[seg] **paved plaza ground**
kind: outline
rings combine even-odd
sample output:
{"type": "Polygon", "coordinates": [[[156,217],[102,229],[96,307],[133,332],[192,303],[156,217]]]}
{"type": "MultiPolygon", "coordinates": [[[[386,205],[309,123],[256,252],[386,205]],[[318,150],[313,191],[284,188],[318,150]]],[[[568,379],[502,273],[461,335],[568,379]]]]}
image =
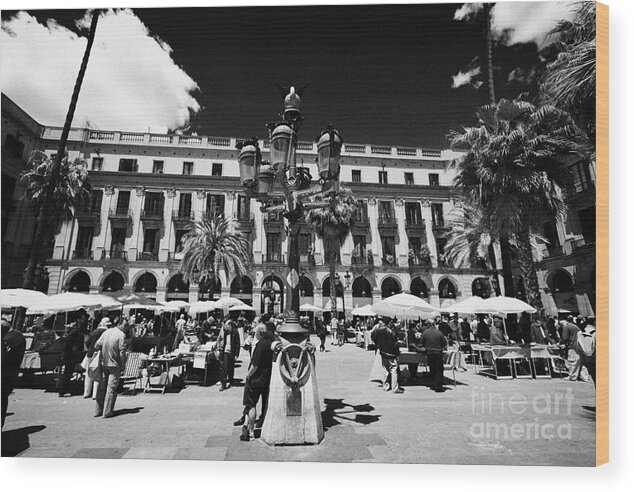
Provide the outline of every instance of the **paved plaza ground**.
{"type": "MultiPolygon", "coordinates": [[[[77,396],[59,398],[53,390],[18,388],[10,397],[9,414],[2,432],[2,455],[28,457],[127,458],[221,460],[486,464],[590,466],[594,464],[595,442],[594,384],[559,380],[495,380],[475,374],[472,367],[465,373],[457,373],[458,386],[446,379],[447,391],[440,393],[430,391],[426,377],[406,386],[403,394],[387,393],[368,379],[374,354],[350,344],[336,348],[328,342],[328,353],[316,353],[318,380],[326,438],[319,446],[269,447],[258,439],[247,443],[239,441],[239,429],[231,424],[241,415],[242,388],[237,386],[221,393],[216,386],[205,387],[190,385],[178,392],[119,395],[114,419],[93,418],[94,402],[77,396]]],[[[247,354],[242,352],[243,363],[235,375],[242,379],[246,373],[247,354]]]]}

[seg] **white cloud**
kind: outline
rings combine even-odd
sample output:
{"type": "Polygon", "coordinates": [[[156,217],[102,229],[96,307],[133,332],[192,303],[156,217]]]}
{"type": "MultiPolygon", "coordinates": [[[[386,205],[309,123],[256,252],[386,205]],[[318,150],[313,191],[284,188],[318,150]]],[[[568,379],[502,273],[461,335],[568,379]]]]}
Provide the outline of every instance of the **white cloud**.
{"type": "MultiPolygon", "coordinates": [[[[72,126],[83,126],[88,120],[94,128],[133,131],[147,131],[149,126],[155,133],[186,126],[191,112],[196,112],[202,109],[191,93],[199,89],[195,81],[173,62],[169,45],[151,35],[146,27],[130,9],[102,12],[97,27],[96,34],[72,126]]],[[[20,12],[14,17],[2,23],[1,42],[3,57],[0,84],[4,93],[42,124],[62,126],[64,121],[87,41],[87,37],[81,37],[50,19],[44,26],[26,12],[20,12]]],[[[91,19],[89,14],[77,21],[78,27],[88,29],[91,19]]]]}
{"type": "Polygon", "coordinates": [[[507,45],[535,42],[538,48],[544,47],[547,33],[562,19],[570,19],[575,6],[575,2],[567,2],[552,1],[548,2],[497,2],[491,12],[492,31],[497,38],[507,45]]]}
{"type": "Polygon", "coordinates": [[[465,85],[471,85],[477,89],[482,85],[482,81],[474,81],[474,76],[475,77],[481,73],[481,67],[475,67],[466,71],[459,71],[458,74],[452,76],[452,88],[458,88],[465,85]]]}
{"type": "Polygon", "coordinates": [[[474,16],[481,11],[483,7],[483,3],[464,3],[460,8],[455,11],[454,16],[454,20],[462,21],[463,20],[470,20],[474,16]]]}

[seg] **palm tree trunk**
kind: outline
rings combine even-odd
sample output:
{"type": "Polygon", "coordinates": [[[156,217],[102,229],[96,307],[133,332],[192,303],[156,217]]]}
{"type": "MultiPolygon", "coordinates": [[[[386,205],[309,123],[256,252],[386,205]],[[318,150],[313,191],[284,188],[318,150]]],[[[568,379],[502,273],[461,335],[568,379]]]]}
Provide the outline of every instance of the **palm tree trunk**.
{"type": "Polygon", "coordinates": [[[36,269],[41,257],[43,246],[47,239],[47,233],[50,220],[50,211],[56,206],[53,202],[53,191],[58,181],[61,170],[61,163],[65,153],[69,133],[90,54],[94,39],[100,10],[94,9],[86,48],[74,88],[55,159],[52,166],[50,177],[39,212],[35,233],[22,288],[33,289],[36,269]]]}
{"type": "Polygon", "coordinates": [[[530,231],[526,228],[522,228],[519,232],[518,237],[519,247],[518,262],[526,291],[527,301],[530,305],[539,311],[543,309],[543,304],[541,298],[535,265],[533,258],[530,237],[530,231]]]}
{"type": "Polygon", "coordinates": [[[487,70],[487,88],[489,104],[493,105],[496,101],[494,88],[493,69],[493,43],[491,29],[491,11],[493,4],[489,3],[485,3],[484,6],[486,48],[487,70]]]}
{"type": "Polygon", "coordinates": [[[500,243],[502,266],[504,285],[504,295],[508,297],[514,297],[515,293],[513,278],[513,269],[511,253],[511,247],[509,241],[508,235],[506,232],[502,232],[499,239],[500,243]]]}

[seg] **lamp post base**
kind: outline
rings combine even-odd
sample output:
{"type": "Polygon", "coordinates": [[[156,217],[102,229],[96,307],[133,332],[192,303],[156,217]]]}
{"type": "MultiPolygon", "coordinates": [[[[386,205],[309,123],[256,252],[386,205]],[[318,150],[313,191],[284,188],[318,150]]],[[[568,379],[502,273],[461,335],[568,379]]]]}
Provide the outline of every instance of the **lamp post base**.
{"type": "Polygon", "coordinates": [[[280,331],[281,339],[274,348],[276,354],[272,370],[267,414],[262,429],[261,438],[268,445],[318,444],[323,440],[324,434],[315,369],[314,350],[308,339],[308,332],[298,324],[287,323],[280,331]]]}

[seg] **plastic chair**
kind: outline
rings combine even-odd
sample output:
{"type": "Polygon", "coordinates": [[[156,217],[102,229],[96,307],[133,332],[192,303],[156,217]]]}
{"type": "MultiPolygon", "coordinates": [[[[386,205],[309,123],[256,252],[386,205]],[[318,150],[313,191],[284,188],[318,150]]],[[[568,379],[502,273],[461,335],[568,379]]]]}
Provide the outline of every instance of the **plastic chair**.
{"type": "Polygon", "coordinates": [[[453,351],[449,351],[447,354],[447,358],[444,364],[444,370],[446,371],[451,370],[454,383],[455,387],[457,384],[455,374],[456,370],[460,368],[461,364],[460,363],[460,358],[462,357],[462,353],[457,350],[453,351]]]}

